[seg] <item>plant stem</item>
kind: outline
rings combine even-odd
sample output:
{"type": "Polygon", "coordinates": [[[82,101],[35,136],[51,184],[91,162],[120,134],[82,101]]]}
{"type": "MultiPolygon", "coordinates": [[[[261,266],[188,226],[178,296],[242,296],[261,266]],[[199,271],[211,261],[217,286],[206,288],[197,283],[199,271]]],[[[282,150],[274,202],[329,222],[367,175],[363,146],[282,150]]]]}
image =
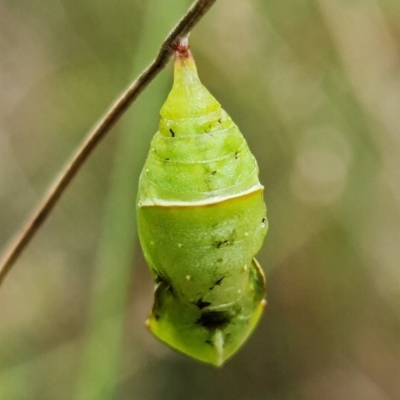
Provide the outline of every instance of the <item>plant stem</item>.
{"type": "MultiPolygon", "coordinates": [[[[164,73],[137,103],[133,112],[129,113],[119,125],[118,144],[115,151],[110,183],[103,215],[103,231],[99,242],[96,256],[93,262],[95,266],[92,278],[91,298],[84,341],[84,351],[79,364],[80,368],[74,400],[94,399],[99,400],[109,400],[117,397],[119,382],[126,371],[121,368],[128,360],[134,359],[135,368],[140,367],[141,359],[135,335],[139,336],[144,327],[130,331],[126,343],[124,343],[125,322],[135,266],[134,262],[137,250],[136,208],[134,204],[136,197],[140,172],[149,146],[149,136],[145,134],[141,135],[132,135],[133,130],[150,133],[156,128],[157,122],[150,115],[158,115],[160,107],[171,84],[171,77],[164,73]],[[135,355],[126,356],[128,349],[135,355]]],[[[161,7],[158,0],[147,0],[143,17],[144,22],[137,45],[137,51],[132,67],[135,72],[152,56],[152,49],[156,48],[159,39],[154,32],[154,25],[160,30],[167,30],[169,22],[185,12],[191,0],[164,0],[161,7]]]]}
{"type": "Polygon", "coordinates": [[[0,285],[2,284],[7,274],[36,233],[46,220],[71,182],[95,148],[117,122],[132,103],[167,64],[172,54],[171,46],[179,38],[188,34],[217,0],[197,0],[169,34],[161,46],[155,59],[137,78],[108,111],[78,149],[49,191],[47,195],[34,212],[15,240],[6,251],[0,262],[0,285]]]}

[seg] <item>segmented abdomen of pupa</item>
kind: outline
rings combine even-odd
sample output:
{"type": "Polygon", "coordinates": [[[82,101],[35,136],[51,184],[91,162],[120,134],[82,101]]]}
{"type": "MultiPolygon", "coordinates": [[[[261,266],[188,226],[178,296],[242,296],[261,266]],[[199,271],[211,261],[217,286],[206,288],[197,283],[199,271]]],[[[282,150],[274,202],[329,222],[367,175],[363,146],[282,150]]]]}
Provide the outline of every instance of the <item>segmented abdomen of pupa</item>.
{"type": "Polygon", "coordinates": [[[237,350],[250,333],[259,319],[264,304],[265,284],[262,270],[253,258],[260,248],[267,230],[266,209],[263,199],[263,188],[259,181],[257,163],[240,131],[217,101],[200,82],[193,58],[188,48],[178,49],[175,53],[175,68],[173,88],[161,110],[159,129],[151,143],[151,148],[140,178],[138,200],[138,218],[139,234],[144,254],[158,284],[153,309],[147,325],[156,336],[173,347],[200,360],[220,365],[237,350]]]}
{"type": "Polygon", "coordinates": [[[166,102],[161,109],[161,119],[158,131],[152,140],[150,152],[143,171],[141,184],[143,204],[158,204],[168,201],[191,201],[208,200],[212,201],[248,191],[260,189],[257,163],[241,133],[228,114],[223,110],[218,102],[201,83],[198,77],[193,57],[183,55],[175,60],[175,78],[173,87],[166,102]]]}

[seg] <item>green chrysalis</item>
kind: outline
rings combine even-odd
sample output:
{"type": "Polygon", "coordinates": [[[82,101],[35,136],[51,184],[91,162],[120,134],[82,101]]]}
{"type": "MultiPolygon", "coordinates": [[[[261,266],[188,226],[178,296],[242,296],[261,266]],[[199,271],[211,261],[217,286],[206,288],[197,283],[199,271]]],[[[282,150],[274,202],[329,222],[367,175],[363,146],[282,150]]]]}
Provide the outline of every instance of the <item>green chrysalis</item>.
{"type": "Polygon", "coordinates": [[[147,324],[154,335],[172,347],[199,360],[219,366],[239,348],[253,330],[260,317],[265,304],[265,281],[263,273],[254,256],[259,250],[267,231],[266,208],[263,199],[263,187],[258,180],[258,166],[238,128],[216,100],[201,83],[187,42],[181,41],[175,48],[174,85],[161,111],[161,120],[140,178],[137,206],[139,234],[145,257],[155,277],[156,285],[154,305],[147,324]]]}

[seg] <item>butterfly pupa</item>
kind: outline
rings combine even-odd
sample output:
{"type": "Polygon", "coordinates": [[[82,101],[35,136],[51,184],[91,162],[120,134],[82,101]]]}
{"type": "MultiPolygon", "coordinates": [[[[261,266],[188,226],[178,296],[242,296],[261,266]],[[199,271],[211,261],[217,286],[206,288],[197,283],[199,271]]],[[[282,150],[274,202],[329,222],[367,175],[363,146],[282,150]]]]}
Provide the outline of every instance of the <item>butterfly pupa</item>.
{"type": "Polygon", "coordinates": [[[200,82],[193,57],[186,42],[175,45],[174,81],[172,89],[160,112],[161,118],[158,131],[152,140],[151,147],[140,178],[137,206],[139,236],[146,261],[153,273],[156,284],[154,305],[146,325],[155,336],[175,349],[196,359],[219,366],[237,351],[253,330],[261,315],[265,304],[265,279],[262,270],[254,257],[260,249],[268,228],[262,185],[259,181],[257,163],[240,131],[218,102],[200,82]]]}

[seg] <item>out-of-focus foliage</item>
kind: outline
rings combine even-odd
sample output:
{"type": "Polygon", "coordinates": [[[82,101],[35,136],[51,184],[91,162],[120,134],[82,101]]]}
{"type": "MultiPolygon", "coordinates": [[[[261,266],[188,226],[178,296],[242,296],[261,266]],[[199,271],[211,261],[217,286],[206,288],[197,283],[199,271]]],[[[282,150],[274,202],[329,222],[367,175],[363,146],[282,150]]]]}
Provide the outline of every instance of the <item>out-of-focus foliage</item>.
{"type": "MultiPolygon", "coordinates": [[[[143,326],[151,305],[152,281],[137,246],[133,241],[129,298],[125,307],[122,353],[114,385],[117,399],[227,399],[383,400],[400,398],[400,116],[400,2],[393,0],[247,0],[219,0],[190,37],[201,79],[239,125],[258,160],[268,208],[270,229],[265,245],[258,258],[268,277],[268,306],[259,328],[240,352],[221,370],[195,363],[158,343],[143,326]]],[[[149,62],[167,31],[182,14],[163,1],[116,0],[112,2],[65,0],[0,0],[0,244],[4,249],[84,135],[138,71],[149,62]],[[167,19],[151,27],[151,41],[146,38],[152,6],[167,19]]],[[[108,289],[94,284],[99,273],[99,245],[103,246],[108,226],[107,201],[121,154],[120,137],[131,134],[134,138],[131,159],[144,161],[151,136],[157,130],[158,109],[167,93],[170,67],[153,84],[86,165],[50,219],[12,271],[0,291],[0,400],[74,400],[85,367],[86,337],[95,291],[108,289]]],[[[99,355],[116,344],[98,342],[99,355]]],[[[115,264],[127,255],[115,251],[115,264]]],[[[132,183],[138,178],[132,166],[132,183]]]]}

